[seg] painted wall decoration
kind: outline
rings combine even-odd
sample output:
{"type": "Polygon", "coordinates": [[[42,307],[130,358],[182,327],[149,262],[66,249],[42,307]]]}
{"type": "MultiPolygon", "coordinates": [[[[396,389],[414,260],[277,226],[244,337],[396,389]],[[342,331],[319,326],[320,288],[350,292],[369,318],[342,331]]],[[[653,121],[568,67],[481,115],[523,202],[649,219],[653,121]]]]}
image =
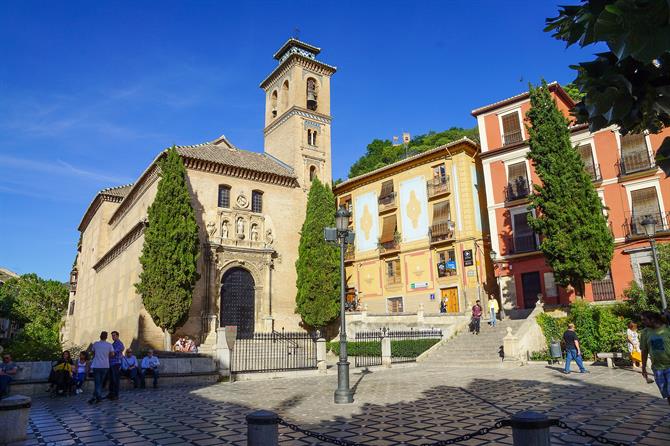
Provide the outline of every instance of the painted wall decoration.
{"type": "Polygon", "coordinates": [[[377,196],[375,192],[369,192],[355,198],[354,209],[356,220],[355,224],[356,238],[355,246],[357,252],[367,251],[377,249],[379,235],[378,206],[377,196]]]}
{"type": "Polygon", "coordinates": [[[428,203],[427,196],[426,181],[423,176],[418,176],[400,183],[400,208],[402,227],[402,237],[403,241],[413,241],[423,239],[428,236],[429,223],[428,214],[428,203]]]}

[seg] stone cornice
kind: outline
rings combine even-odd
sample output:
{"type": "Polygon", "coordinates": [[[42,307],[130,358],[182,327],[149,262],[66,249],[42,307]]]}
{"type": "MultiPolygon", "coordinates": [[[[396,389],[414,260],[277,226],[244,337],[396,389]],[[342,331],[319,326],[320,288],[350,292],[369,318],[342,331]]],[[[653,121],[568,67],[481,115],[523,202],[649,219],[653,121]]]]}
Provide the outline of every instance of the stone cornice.
{"type": "Polygon", "coordinates": [[[202,171],[260,182],[288,187],[297,187],[297,180],[293,177],[288,177],[266,172],[259,172],[254,170],[231,166],[219,163],[192,158],[184,157],[184,165],[189,169],[202,171]]]}
{"type": "Polygon", "coordinates": [[[139,222],[111,248],[100,258],[92,268],[97,272],[98,272],[108,265],[121,254],[135,241],[142,235],[147,224],[145,221],[139,222]]]}
{"type": "Polygon", "coordinates": [[[114,213],[110,219],[109,224],[114,225],[118,223],[121,219],[138,200],[149,187],[158,179],[160,169],[157,162],[166,152],[162,152],[142,175],[125,198],[119,207],[114,213]]]}
{"type": "Polygon", "coordinates": [[[271,74],[262,81],[259,86],[265,90],[274,82],[283,75],[296,64],[300,65],[316,74],[326,75],[330,76],[336,72],[337,68],[329,65],[317,60],[309,59],[299,54],[293,54],[272,71],[271,74]]]}
{"type": "Polygon", "coordinates": [[[103,192],[98,193],[87,209],[78,227],[78,231],[82,232],[85,230],[95,214],[102,204],[105,201],[114,203],[118,203],[122,202],[124,198],[120,196],[107,194],[103,192]]]}
{"type": "Polygon", "coordinates": [[[266,136],[269,134],[279,126],[295,115],[326,125],[330,125],[332,119],[330,116],[314,112],[298,106],[294,105],[277,118],[264,129],[264,135],[266,136]]]}

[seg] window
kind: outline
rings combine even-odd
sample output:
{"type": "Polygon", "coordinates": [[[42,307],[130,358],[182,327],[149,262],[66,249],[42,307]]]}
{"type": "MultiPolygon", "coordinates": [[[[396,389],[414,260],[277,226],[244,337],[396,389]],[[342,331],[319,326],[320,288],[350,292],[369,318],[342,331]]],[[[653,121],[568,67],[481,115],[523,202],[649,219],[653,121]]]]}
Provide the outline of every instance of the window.
{"type": "Polygon", "coordinates": [[[72,315],[74,314],[75,306],[75,302],[76,301],[72,300],[69,305],[68,315],[72,315]]]}
{"type": "Polygon", "coordinates": [[[447,180],[446,171],[446,167],[443,163],[441,165],[433,167],[433,184],[441,184],[446,182],[447,180]]]}
{"type": "Polygon", "coordinates": [[[281,91],[281,101],[282,111],[286,110],[288,108],[289,100],[289,84],[288,80],[285,80],[282,86],[281,91]]]}
{"type": "Polygon", "coordinates": [[[444,201],[433,204],[433,220],[430,229],[430,233],[431,241],[435,242],[436,241],[446,240],[452,238],[454,234],[454,224],[451,219],[450,210],[450,205],[449,201],[444,201]]]}
{"type": "Polygon", "coordinates": [[[620,137],[621,147],[621,174],[627,174],[648,169],[649,169],[653,166],[646,143],[646,139],[644,134],[629,134],[620,137]]]}
{"type": "Polygon", "coordinates": [[[402,279],[401,278],[401,267],[399,259],[394,259],[386,262],[386,285],[396,285],[401,284],[402,279]]]}
{"type": "Polygon", "coordinates": [[[378,204],[385,206],[391,206],[395,204],[395,196],[394,189],[393,180],[387,180],[382,183],[381,189],[378,200],[378,204]]]}
{"type": "Polygon", "coordinates": [[[449,250],[438,252],[438,262],[437,267],[438,273],[438,277],[449,277],[457,275],[457,267],[456,263],[455,250],[449,248],[449,250]]]}
{"type": "Polygon", "coordinates": [[[252,212],[261,213],[262,211],[263,192],[261,191],[254,190],[253,192],[252,190],[252,212]]]}
{"type": "Polygon", "coordinates": [[[397,228],[397,224],[396,215],[394,214],[383,218],[383,227],[380,242],[382,250],[396,249],[398,245],[396,238],[397,228]]]}
{"type": "Polygon", "coordinates": [[[402,297],[393,297],[387,299],[387,306],[388,312],[393,313],[402,313],[403,311],[403,301],[402,297]]]}
{"type": "Polygon", "coordinates": [[[641,223],[647,215],[656,221],[656,230],[659,231],[663,230],[663,215],[661,214],[656,187],[649,187],[641,189],[630,191],[632,213],[631,224],[631,230],[634,235],[646,235],[641,223]]]}
{"type": "Polygon", "coordinates": [[[316,166],[312,165],[309,170],[309,177],[311,183],[316,177],[316,166]]]}
{"type": "Polygon", "coordinates": [[[220,185],[218,191],[218,207],[223,208],[230,208],[230,186],[224,185],[220,185]]]}
{"type": "Polygon", "coordinates": [[[535,234],[528,224],[528,213],[525,211],[513,215],[513,231],[514,253],[518,253],[535,251],[537,247],[536,238],[535,234]]]}
{"type": "Polygon", "coordinates": [[[312,146],[316,146],[317,144],[316,142],[317,132],[316,130],[308,129],[307,132],[307,141],[308,145],[312,146]]]}
{"type": "Polygon", "coordinates": [[[316,80],[308,77],[306,87],[307,85],[306,96],[307,99],[306,104],[307,109],[314,111],[318,110],[317,109],[317,87],[316,80]]]}
{"type": "Polygon", "coordinates": [[[271,95],[271,113],[273,118],[277,117],[277,105],[278,95],[276,90],[274,90],[271,95]]]}
{"type": "Polygon", "coordinates": [[[508,184],[506,192],[506,199],[509,201],[525,198],[529,195],[530,191],[528,180],[528,176],[525,161],[521,161],[507,166],[508,174],[508,184]]]}
{"type": "Polygon", "coordinates": [[[508,145],[518,143],[523,140],[521,125],[518,111],[515,111],[501,116],[501,120],[503,133],[503,145],[508,145]]]}
{"type": "Polygon", "coordinates": [[[600,180],[600,174],[594,162],[592,148],[591,144],[580,144],[577,148],[579,154],[585,167],[586,172],[588,173],[592,180],[600,180]]]}
{"type": "Polygon", "coordinates": [[[615,300],[615,292],[611,275],[611,271],[608,271],[604,278],[600,280],[595,280],[591,282],[592,287],[593,301],[606,301],[615,300]]]}

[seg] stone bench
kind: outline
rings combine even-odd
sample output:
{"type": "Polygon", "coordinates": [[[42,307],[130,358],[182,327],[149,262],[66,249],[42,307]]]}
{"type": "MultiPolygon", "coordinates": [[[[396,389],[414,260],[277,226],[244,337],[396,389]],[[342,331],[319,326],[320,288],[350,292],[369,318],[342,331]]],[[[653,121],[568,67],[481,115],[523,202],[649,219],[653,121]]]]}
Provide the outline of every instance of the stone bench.
{"type": "Polygon", "coordinates": [[[616,359],[622,359],[624,358],[624,354],[615,352],[605,353],[607,352],[600,352],[602,353],[597,353],[596,356],[599,359],[606,359],[608,368],[614,368],[614,365],[613,360],[616,359]]]}
{"type": "Polygon", "coordinates": [[[25,440],[27,436],[27,427],[31,402],[31,398],[21,395],[13,395],[0,400],[0,444],[5,444],[25,440]]]}

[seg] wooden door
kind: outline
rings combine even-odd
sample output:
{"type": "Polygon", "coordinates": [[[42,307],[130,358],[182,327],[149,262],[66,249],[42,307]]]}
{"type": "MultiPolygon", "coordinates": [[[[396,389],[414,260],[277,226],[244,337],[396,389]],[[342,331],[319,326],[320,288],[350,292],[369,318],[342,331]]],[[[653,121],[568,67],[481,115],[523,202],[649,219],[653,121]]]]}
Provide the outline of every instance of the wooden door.
{"type": "Polygon", "coordinates": [[[441,289],[441,297],[445,304],[447,313],[459,313],[459,307],[458,290],[455,286],[451,288],[441,289]]]}
{"type": "Polygon", "coordinates": [[[536,303],[538,299],[538,294],[541,293],[541,285],[539,272],[531,272],[522,274],[522,287],[524,304],[524,308],[535,308],[536,303]]]}

